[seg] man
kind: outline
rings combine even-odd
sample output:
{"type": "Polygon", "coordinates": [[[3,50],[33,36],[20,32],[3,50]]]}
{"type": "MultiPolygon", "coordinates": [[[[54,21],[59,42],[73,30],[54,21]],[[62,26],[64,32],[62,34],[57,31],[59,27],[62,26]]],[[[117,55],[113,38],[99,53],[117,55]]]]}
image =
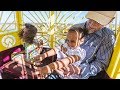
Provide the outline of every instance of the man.
{"type": "Polygon", "coordinates": [[[115,17],[116,11],[89,11],[86,16],[87,19],[89,20],[85,22],[86,23],[78,24],[74,25],[74,26],[83,28],[88,30],[88,34],[85,38],[85,42],[80,46],[85,49],[87,53],[86,54],[86,58],[83,60],[81,66],[80,64],[81,72],[80,76],[82,79],[101,78],[109,78],[105,76],[106,72],[105,71],[107,68],[109,64],[112,54],[115,40],[114,33],[113,31],[106,27],[105,26],[109,24],[115,17]]]}

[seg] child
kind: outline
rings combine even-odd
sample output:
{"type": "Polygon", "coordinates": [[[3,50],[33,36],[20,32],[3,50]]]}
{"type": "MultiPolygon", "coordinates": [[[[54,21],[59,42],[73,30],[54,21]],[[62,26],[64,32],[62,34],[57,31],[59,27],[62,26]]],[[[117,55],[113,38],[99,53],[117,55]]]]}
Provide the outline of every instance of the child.
{"type": "Polygon", "coordinates": [[[17,53],[18,52],[13,52],[12,56],[11,54],[13,60],[18,62],[18,63],[22,64],[21,58],[27,62],[30,62],[28,61],[33,59],[32,58],[38,55],[39,55],[42,50],[43,45],[43,41],[40,39],[36,37],[37,32],[37,28],[33,25],[28,23],[25,23],[25,27],[21,30],[20,29],[19,36],[22,40],[23,41],[23,45],[25,49],[24,51],[17,53]]]}
{"type": "Polygon", "coordinates": [[[85,58],[86,54],[85,50],[81,48],[80,49],[80,45],[84,42],[84,37],[87,33],[87,31],[82,29],[82,28],[75,27],[71,27],[68,32],[67,34],[67,38],[65,43],[64,44],[49,51],[34,58],[35,59],[40,59],[40,61],[47,57],[57,54],[57,61],[49,64],[41,68],[39,68],[40,73],[44,74],[51,73],[55,70],[56,71],[60,74],[61,78],[74,78],[74,79],[79,77],[80,71],[79,64],[80,66],[81,60],[83,60],[85,58]]]}

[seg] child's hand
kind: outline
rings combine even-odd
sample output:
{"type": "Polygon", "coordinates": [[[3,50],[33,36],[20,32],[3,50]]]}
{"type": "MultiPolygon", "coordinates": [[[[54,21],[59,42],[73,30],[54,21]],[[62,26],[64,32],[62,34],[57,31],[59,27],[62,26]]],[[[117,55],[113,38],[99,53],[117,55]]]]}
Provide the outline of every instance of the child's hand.
{"type": "Polygon", "coordinates": [[[64,70],[60,69],[59,70],[55,70],[59,75],[64,76],[64,70]]]}
{"type": "Polygon", "coordinates": [[[64,75],[67,76],[70,74],[70,70],[69,67],[65,67],[63,68],[64,72],[64,75]]]}
{"type": "Polygon", "coordinates": [[[61,45],[61,50],[64,54],[65,53],[67,52],[67,48],[63,47],[63,45],[61,45]]]}
{"type": "Polygon", "coordinates": [[[42,61],[44,59],[44,55],[42,54],[40,55],[39,55],[35,57],[34,57],[32,61],[34,62],[38,61],[42,61]]]}
{"type": "Polygon", "coordinates": [[[36,73],[35,71],[36,74],[44,75],[44,76],[48,74],[48,73],[52,73],[51,72],[48,68],[49,67],[45,66],[43,67],[38,67],[34,68],[36,69],[36,73]]]}
{"type": "Polygon", "coordinates": [[[41,72],[44,72],[40,70],[43,68],[39,67],[35,67],[34,65],[35,73],[36,76],[37,74],[37,78],[40,79],[46,79],[44,78],[48,75],[46,74],[41,72]]]}
{"type": "Polygon", "coordinates": [[[81,70],[80,67],[79,67],[72,65],[68,65],[68,67],[64,67],[63,69],[64,71],[64,75],[67,76],[75,74],[80,74],[81,70]]]}

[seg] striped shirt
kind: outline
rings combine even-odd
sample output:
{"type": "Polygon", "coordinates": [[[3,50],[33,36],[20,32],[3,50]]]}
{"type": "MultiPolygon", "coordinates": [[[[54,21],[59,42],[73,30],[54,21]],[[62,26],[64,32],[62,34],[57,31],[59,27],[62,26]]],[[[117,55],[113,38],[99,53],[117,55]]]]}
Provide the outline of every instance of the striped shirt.
{"type": "MultiPolygon", "coordinates": [[[[80,47],[84,49],[85,51],[86,49],[86,56],[82,61],[80,65],[79,65],[82,70],[80,75],[80,79],[87,79],[91,76],[96,76],[97,74],[98,73],[103,70],[106,70],[109,64],[111,56],[112,56],[113,49],[115,41],[115,39],[114,32],[108,28],[105,27],[100,30],[93,33],[88,34],[85,38],[85,41],[84,42],[80,47]]],[[[81,23],[83,24],[76,24],[75,26],[83,28],[85,28],[85,23],[81,23]]]]}
{"type": "Polygon", "coordinates": [[[33,42],[33,44],[25,43],[25,41],[23,45],[25,48],[25,60],[28,60],[26,61],[31,60],[32,60],[32,58],[40,54],[38,50],[36,50],[37,46],[36,47],[35,42],[39,42],[40,41],[38,37],[37,39],[37,36],[35,36],[33,42]]]}

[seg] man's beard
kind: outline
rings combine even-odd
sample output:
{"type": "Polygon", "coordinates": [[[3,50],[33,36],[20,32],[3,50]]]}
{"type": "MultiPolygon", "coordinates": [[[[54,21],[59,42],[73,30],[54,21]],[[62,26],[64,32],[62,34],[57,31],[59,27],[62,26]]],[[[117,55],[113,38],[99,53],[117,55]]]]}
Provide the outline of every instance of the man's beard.
{"type": "Polygon", "coordinates": [[[88,33],[93,33],[101,29],[97,28],[92,28],[88,26],[86,28],[88,31],[88,33]]]}
{"type": "Polygon", "coordinates": [[[89,28],[88,33],[93,33],[99,30],[96,29],[90,29],[89,28]]]}

